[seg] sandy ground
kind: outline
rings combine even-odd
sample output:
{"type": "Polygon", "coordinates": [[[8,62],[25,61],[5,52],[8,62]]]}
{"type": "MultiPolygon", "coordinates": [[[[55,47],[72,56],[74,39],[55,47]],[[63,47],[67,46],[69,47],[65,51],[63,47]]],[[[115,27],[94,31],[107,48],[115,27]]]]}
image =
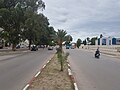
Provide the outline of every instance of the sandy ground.
{"type": "Polygon", "coordinates": [[[68,70],[67,63],[65,60],[64,70],[62,73],[60,70],[60,65],[57,59],[57,58],[56,54],[47,65],[41,73],[32,83],[32,84],[28,90],[74,90],[73,87],[73,85],[68,75],[67,68],[68,70]]]}

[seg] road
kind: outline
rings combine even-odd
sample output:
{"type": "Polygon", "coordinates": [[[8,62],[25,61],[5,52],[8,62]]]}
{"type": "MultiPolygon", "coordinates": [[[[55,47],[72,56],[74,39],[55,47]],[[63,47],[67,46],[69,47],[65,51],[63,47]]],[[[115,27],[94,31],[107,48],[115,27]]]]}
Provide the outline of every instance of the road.
{"type": "Polygon", "coordinates": [[[13,57],[10,55],[10,57],[6,57],[6,60],[5,57],[0,57],[1,58],[0,61],[0,90],[22,90],[22,89],[32,78],[36,73],[36,72],[40,70],[41,67],[42,69],[43,64],[45,64],[50,58],[51,57],[54,55],[55,51],[54,50],[49,51],[46,49],[42,49],[38,51],[34,51],[30,53],[30,52],[23,55],[20,55],[13,57]]]}
{"type": "Polygon", "coordinates": [[[69,60],[72,70],[73,74],[75,77],[75,79],[77,83],[79,90],[120,90],[120,59],[114,58],[106,55],[102,55],[102,53],[100,59],[98,59],[94,58],[94,53],[92,52],[86,51],[79,49],[67,49],[69,50],[65,50],[65,51],[70,53],[69,60]]]}

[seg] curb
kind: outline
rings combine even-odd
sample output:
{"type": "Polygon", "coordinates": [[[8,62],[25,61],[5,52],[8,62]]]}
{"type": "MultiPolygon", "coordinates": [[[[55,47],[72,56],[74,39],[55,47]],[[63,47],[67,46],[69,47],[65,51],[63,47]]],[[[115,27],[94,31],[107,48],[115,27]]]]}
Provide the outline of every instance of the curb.
{"type": "Polygon", "coordinates": [[[69,61],[67,61],[68,65],[68,74],[71,80],[74,85],[74,89],[77,90],[78,90],[78,87],[75,81],[74,77],[70,68],[71,68],[70,63],[69,65],[69,61]]]}
{"type": "Polygon", "coordinates": [[[26,85],[27,86],[24,86],[22,90],[26,90],[30,87],[32,83],[41,73],[46,66],[50,61],[52,58],[48,60],[47,63],[42,66],[42,67],[34,76],[26,85]]]}

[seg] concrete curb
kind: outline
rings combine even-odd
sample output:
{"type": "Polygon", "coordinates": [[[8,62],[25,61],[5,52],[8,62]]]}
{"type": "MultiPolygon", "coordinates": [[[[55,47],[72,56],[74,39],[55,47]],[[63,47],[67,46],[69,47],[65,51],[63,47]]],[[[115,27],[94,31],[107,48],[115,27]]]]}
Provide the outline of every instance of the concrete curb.
{"type": "Polygon", "coordinates": [[[46,66],[50,61],[52,58],[50,59],[46,62],[47,63],[42,66],[42,67],[33,77],[26,85],[27,86],[23,86],[25,87],[21,90],[26,90],[30,87],[32,83],[41,73],[46,66]]]}
{"type": "Polygon", "coordinates": [[[68,74],[71,80],[74,85],[74,89],[77,90],[78,90],[78,87],[75,81],[74,77],[70,68],[71,68],[70,63],[69,65],[69,61],[67,61],[68,65],[68,74]]]}

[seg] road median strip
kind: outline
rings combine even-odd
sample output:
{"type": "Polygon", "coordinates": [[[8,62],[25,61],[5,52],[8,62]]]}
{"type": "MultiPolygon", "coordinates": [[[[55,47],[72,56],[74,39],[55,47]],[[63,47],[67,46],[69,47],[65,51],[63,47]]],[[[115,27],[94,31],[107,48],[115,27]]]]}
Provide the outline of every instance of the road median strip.
{"type": "Polygon", "coordinates": [[[46,64],[44,65],[43,66],[40,70],[40,71],[37,72],[34,76],[29,82],[23,89],[23,90],[27,90],[31,85],[34,80],[38,77],[46,66],[50,61],[52,59],[48,60],[46,64]]]}
{"type": "MultiPolygon", "coordinates": [[[[56,55],[54,55],[54,57],[47,61],[45,65],[43,65],[41,69],[39,69],[41,70],[37,72],[33,78],[23,89],[24,90],[44,90],[42,89],[47,90],[74,90],[75,87],[73,86],[74,84],[69,77],[67,69],[68,69],[68,67],[67,62],[66,62],[64,71],[62,72],[59,70],[60,68],[59,64],[57,60],[56,55]]],[[[76,88],[75,90],[77,90],[76,88]]]]}

